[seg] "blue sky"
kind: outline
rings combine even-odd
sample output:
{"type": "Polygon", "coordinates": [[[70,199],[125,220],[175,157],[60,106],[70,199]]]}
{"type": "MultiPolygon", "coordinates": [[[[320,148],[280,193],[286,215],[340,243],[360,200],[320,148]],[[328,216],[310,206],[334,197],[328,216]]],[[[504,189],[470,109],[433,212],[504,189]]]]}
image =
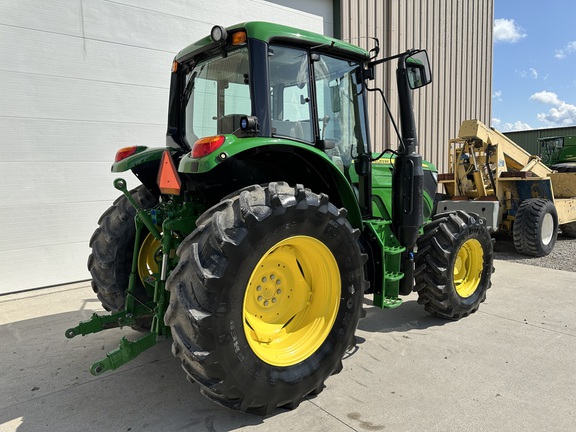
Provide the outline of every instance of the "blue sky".
{"type": "Polygon", "coordinates": [[[493,84],[492,93],[492,126],[502,131],[534,129],[576,125],[576,2],[572,0],[553,0],[545,2],[541,0],[495,0],[493,84]]]}

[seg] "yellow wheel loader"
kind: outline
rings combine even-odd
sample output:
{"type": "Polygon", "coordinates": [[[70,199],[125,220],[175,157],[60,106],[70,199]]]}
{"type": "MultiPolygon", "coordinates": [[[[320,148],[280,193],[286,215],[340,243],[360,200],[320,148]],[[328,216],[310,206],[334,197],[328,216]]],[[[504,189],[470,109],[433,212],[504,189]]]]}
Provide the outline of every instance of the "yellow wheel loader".
{"type": "Polygon", "coordinates": [[[458,137],[449,141],[449,173],[439,175],[439,183],[443,184],[447,199],[437,201],[436,213],[457,210],[474,212],[486,218],[488,227],[492,232],[499,231],[510,233],[513,237],[516,250],[522,254],[532,256],[544,256],[550,253],[555,244],[559,227],[565,235],[576,238],[576,172],[556,172],[549,168],[536,156],[531,155],[504,135],[476,120],[466,120],[461,125],[458,137]]]}

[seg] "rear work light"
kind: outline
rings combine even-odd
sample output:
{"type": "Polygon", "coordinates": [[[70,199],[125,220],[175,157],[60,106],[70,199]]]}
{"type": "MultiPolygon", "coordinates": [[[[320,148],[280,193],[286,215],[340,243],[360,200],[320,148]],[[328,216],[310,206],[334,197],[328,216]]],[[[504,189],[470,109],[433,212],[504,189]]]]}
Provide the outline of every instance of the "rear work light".
{"type": "Polygon", "coordinates": [[[223,46],[224,45],[226,44],[227,36],[227,31],[221,26],[215,25],[211,30],[211,34],[210,34],[213,41],[223,46]]]}
{"type": "Polygon", "coordinates": [[[213,152],[223,145],[225,140],[225,136],[219,135],[217,136],[213,136],[202,138],[196,141],[193,146],[191,154],[193,158],[200,158],[205,156],[213,152]]]}

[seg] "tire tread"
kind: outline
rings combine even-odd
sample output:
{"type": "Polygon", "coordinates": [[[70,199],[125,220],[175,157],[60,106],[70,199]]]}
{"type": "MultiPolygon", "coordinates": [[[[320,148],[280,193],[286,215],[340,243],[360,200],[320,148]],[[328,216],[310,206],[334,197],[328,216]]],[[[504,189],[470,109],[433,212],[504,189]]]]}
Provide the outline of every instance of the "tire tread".
{"type": "MultiPolygon", "coordinates": [[[[167,288],[171,291],[170,304],[164,322],[173,328],[173,352],[180,360],[189,380],[199,382],[203,395],[223,406],[260,415],[268,415],[278,406],[296,407],[306,395],[322,387],[324,383],[313,383],[313,388],[305,389],[286,400],[286,396],[276,392],[266,395],[265,401],[248,386],[242,387],[234,377],[234,373],[223,368],[217,353],[217,345],[222,342],[214,330],[222,307],[220,303],[223,290],[227,288],[220,280],[236,247],[240,244],[252,226],[264,220],[273,214],[282,214],[292,207],[303,209],[315,208],[319,212],[332,212],[339,224],[346,225],[355,240],[358,234],[349,225],[345,218],[345,212],[340,212],[333,206],[328,204],[328,196],[314,194],[300,185],[293,187],[282,181],[265,186],[253,185],[225,197],[221,202],[205,212],[197,221],[198,228],[183,241],[178,250],[180,261],[167,280],[167,288]]],[[[341,364],[340,360],[325,377],[337,372],[341,364]]],[[[352,346],[355,340],[353,331],[347,343],[352,346]]],[[[358,247],[358,254],[363,264],[365,260],[358,247]]],[[[362,293],[367,284],[362,277],[362,293]]]]}

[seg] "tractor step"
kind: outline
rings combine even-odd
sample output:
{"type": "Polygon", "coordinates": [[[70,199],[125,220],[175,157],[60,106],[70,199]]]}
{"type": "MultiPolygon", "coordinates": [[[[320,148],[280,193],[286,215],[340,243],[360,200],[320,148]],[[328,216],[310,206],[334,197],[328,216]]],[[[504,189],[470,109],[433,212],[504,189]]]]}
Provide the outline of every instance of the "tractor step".
{"type": "Polygon", "coordinates": [[[376,305],[380,307],[381,308],[391,309],[394,308],[399,307],[403,302],[404,301],[400,298],[396,297],[382,297],[380,300],[379,304],[376,305]]]}
{"type": "Polygon", "coordinates": [[[374,287],[374,295],[373,304],[380,308],[394,308],[401,305],[402,301],[399,297],[399,288],[401,279],[405,276],[401,270],[401,254],[406,251],[405,247],[399,244],[391,229],[391,221],[387,220],[371,219],[364,221],[365,225],[372,233],[380,245],[383,254],[383,258],[381,263],[382,269],[382,281],[383,287],[374,287]]]}

